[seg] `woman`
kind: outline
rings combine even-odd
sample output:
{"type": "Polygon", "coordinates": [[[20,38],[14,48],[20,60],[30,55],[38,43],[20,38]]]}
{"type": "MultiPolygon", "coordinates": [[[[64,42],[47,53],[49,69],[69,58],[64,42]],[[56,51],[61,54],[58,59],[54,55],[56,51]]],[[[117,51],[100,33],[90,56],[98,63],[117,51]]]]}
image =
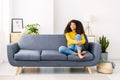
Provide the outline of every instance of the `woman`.
{"type": "Polygon", "coordinates": [[[65,36],[67,41],[67,47],[63,46],[60,46],[59,48],[59,52],[65,54],[69,55],[73,55],[77,56],[81,59],[85,57],[81,54],[85,54],[86,52],[87,51],[82,51],[82,50],[84,47],[85,42],[86,42],[84,30],[83,26],[81,22],[77,20],[71,20],[68,24],[64,31],[65,36]]]}

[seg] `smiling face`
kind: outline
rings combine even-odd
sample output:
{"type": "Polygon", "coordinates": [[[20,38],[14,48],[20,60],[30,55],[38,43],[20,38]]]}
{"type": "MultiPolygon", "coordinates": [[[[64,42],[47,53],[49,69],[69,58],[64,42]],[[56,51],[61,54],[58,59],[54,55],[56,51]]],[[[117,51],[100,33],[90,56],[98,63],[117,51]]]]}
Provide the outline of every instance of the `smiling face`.
{"type": "Polygon", "coordinates": [[[76,24],[72,22],[71,21],[70,27],[72,31],[75,31],[76,29],[76,24]]]}

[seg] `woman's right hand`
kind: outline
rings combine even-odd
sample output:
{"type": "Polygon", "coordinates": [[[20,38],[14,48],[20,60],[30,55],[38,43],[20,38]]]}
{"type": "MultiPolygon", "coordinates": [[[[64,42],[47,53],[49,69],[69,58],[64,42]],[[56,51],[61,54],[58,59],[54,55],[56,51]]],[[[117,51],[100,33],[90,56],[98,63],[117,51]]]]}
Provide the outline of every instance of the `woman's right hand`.
{"type": "Polygon", "coordinates": [[[82,46],[81,41],[78,41],[77,45],[78,44],[80,46],[82,46]]]}

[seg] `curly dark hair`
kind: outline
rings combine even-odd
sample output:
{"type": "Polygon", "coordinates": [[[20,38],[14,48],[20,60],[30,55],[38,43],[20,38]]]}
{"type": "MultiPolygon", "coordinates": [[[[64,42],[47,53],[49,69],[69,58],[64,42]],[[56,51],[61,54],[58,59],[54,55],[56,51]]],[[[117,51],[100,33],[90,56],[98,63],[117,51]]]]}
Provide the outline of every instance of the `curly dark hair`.
{"type": "Polygon", "coordinates": [[[82,35],[80,34],[85,34],[84,29],[82,23],[78,20],[71,20],[67,25],[64,31],[64,34],[68,32],[71,32],[72,31],[70,27],[71,23],[75,23],[76,25],[76,33],[82,35]]]}

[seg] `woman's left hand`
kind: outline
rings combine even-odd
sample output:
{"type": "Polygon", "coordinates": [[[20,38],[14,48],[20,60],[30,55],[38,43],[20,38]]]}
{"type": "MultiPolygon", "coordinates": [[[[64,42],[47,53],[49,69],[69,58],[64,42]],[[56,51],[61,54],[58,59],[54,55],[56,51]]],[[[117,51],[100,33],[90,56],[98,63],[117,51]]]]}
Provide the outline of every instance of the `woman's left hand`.
{"type": "Polygon", "coordinates": [[[82,46],[81,41],[78,41],[78,45],[81,46],[82,46]]]}

